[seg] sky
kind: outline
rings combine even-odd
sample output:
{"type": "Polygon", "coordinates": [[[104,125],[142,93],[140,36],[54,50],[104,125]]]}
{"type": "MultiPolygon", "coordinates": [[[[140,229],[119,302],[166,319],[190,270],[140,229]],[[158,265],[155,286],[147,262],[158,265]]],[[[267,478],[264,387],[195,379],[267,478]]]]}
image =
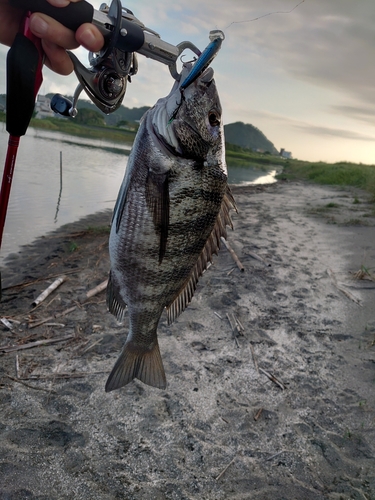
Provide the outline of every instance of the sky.
{"type": "MultiPolygon", "coordinates": [[[[275,146],[292,152],[294,158],[312,161],[350,161],[375,164],[375,0],[191,0],[184,2],[177,0],[122,0],[123,5],[131,10],[148,27],[158,32],[163,40],[175,45],[187,39],[203,50],[209,42],[209,30],[222,29],[226,36],[221,49],[212,65],[223,109],[224,123],[239,121],[250,123],[260,129],[275,146]]],[[[139,55],[139,71],[128,88],[123,104],[128,107],[151,106],[161,97],[169,93],[173,80],[166,66],[139,55]]],[[[77,83],[76,76],[63,77],[45,69],[41,93],[56,92],[72,96],[77,83]]],[[[7,48],[0,45],[0,93],[5,93],[5,60],[7,48]]],[[[87,65],[87,51],[81,48],[75,52],[87,65]]],[[[91,0],[92,5],[98,9],[102,0],[91,0]]],[[[187,51],[186,60],[191,57],[187,51]]]]}

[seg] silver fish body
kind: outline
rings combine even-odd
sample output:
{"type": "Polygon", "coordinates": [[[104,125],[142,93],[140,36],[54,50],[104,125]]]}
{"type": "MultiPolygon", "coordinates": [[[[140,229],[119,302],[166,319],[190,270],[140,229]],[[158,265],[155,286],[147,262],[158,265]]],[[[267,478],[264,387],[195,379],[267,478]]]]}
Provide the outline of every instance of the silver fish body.
{"type": "MultiPolygon", "coordinates": [[[[219,248],[221,236],[226,236],[226,226],[231,224],[229,212],[235,205],[227,184],[224,135],[221,117],[221,107],[212,72],[210,68],[182,93],[175,83],[170,94],[156,103],[145,115],[136,137],[114,211],[109,246],[111,266],[107,295],[108,309],[121,320],[127,306],[129,317],[129,333],[123,349],[106,383],[106,392],[122,387],[136,377],[146,384],[160,388],[166,388],[166,379],[157,339],[157,325],[165,308],[169,324],[181,313],[191,300],[199,278],[219,248]]],[[[181,80],[189,70],[188,65],[184,70],[181,80]]]]}

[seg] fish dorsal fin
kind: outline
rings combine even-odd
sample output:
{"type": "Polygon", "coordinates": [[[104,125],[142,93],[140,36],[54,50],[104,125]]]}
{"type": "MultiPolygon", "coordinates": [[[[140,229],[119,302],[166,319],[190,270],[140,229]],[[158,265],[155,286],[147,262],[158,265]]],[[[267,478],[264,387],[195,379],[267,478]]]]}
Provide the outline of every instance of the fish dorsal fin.
{"type": "Polygon", "coordinates": [[[233,226],[229,211],[233,209],[237,212],[235,202],[228,185],[227,189],[222,201],[221,208],[216,220],[215,225],[188,279],[172,303],[167,308],[167,314],[168,324],[171,324],[183,311],[191,301],[195,291],[197,283],[200,277],[207,268],[208,263],[212,261],[213,254],[217,254],[220,247],[221,237],[227,238],[227,233],[226,226],[230,226],[233,230],[233,226]]]}

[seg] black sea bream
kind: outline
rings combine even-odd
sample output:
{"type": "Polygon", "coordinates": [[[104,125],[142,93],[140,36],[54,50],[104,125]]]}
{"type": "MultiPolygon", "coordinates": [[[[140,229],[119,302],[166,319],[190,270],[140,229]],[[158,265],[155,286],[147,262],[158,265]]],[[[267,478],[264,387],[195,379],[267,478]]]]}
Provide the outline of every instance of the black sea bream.
{"type": "MultiPolygon", "coordinates": [[[[126,343],[106,383],[106,392],[119,388],[136,378],[149,385],[161,388],[166,388],[166,378],[157,340],[157,325],[165,308],[169,324],[182,312],[192,299],[197,282],[213,255],[219,248],[221,236],[226,236],[226,226],[231,224],[229,210],[236,207],[228,187],[223,126],[221,118],[222,111],[212,71],[210,67],[192,84],[181,93],[177,81],[168,96],[159,100],[144,116],[136,137],[114,211],[109,246],[111,265],[107,295],[108,309],[121,321],[127,306],[130,327],[126,343]]],[[[183,70],[181,82],[192,67],[187,65],[183,70]]]]}

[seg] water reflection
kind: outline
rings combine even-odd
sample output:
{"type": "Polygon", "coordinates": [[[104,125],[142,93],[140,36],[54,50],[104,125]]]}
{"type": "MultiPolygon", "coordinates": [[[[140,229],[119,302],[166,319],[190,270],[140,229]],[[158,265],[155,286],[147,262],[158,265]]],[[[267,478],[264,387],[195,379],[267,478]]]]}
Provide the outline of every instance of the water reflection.
{"type": "MultiPolygon", "coordinates": [[[[18,251],[20,245],[28,244],[37,237],[68,223],[100,210],[113,208],[127,163],[127,153],[131,146],[126,144],[121,151],[118,144],[98,140],[105,149],[87,147],[91,141],[77,138],[79,143],[71,143],[71,137],[61,134],[29,129],[27,135],[21,139],[9,203],[0,256],[1,260],[9,253],[18,251]],[[62,171],[64,184],[61,192],[59,208],[56,218],[56,208],[60,190],[60,150],[62,154],[62,171]],[[107,151],[113,147],[115,152],[107,151]]],[[[4,128],[0,133],[0,171],[2,175],[7,146],[8,136],[4,128]]]]}
{"type": "Polygon", "coordinates": [[[278,173],[278,169],[274,166],[270,166],[270,168],[265,170],[256,168],[248,167],[247,168],[241,167],[228,167],[228,179],[230,184],[239,185],[268,184],[276,182],[276,174],[278,173]]]}

